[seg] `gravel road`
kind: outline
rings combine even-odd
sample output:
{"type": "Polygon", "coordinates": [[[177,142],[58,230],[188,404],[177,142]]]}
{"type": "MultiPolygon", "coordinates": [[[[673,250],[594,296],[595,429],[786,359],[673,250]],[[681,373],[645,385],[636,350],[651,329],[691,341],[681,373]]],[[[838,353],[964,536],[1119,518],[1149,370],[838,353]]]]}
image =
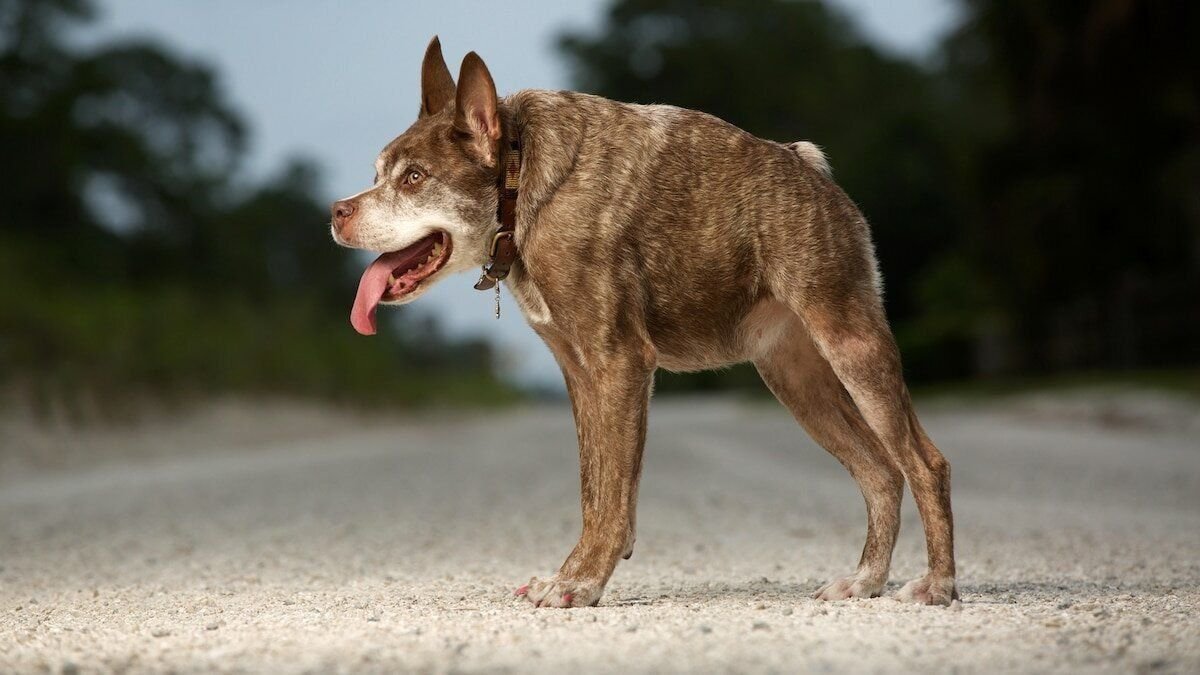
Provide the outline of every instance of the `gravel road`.
{"type": "MultiPolygon", "coordinates": [[[[1,436],[8,461],[0,483],[0,672],[177,671],[607,671],[882,671],[1199,672],[1200,663],[1200,406],[1127,396],[1098,406],[1094,400],[921,406],[927,427],[953,464],[961,604],[952,609],[917,607],[890,598],[821,604],[808,597],[824,580],[852,571],[865,533],[863,503],[848,475],[775,405],[729,401],[657,401],[652,411],[635,554],[618,567],[599,608],[537,611],[511,595],[531,575],[551,573],[572,546],[579,528],[575,442],[568,409],[554,405],[464,417],[446,413],[389,421],[328,415],[228,414],[61,439],[9,432],[1,436]],[[20,466],[27,445],[57,442],[87,461],[20,466]]],[[[923,570],[923,540],[909,502],[888,594],[923,570]]]]}

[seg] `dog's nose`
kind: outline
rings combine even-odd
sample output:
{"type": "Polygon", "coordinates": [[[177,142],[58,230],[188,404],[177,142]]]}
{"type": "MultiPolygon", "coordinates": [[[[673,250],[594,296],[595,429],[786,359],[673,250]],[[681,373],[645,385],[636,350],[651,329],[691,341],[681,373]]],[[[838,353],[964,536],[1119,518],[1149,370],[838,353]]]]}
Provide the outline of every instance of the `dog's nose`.
{"type": "Polygon", "coordinates": [[[355,207],[352,202],[342,200],[333,203],[331,207],[332,222],[336,230],[341,231],[346,223],[355,212],[355,207]]]}

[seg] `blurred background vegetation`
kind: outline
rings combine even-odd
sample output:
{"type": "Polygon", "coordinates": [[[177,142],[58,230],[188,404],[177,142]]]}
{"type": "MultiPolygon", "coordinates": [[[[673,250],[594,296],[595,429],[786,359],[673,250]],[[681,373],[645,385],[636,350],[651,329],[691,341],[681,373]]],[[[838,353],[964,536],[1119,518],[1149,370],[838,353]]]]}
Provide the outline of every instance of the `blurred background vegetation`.
{"type": "MultiPolygon", "coordinates": [[[[628,101],[669,103],[708,111],[768,139],[816,141],[828,151],[837,179],[872,222],[886,284],[888,308],[913,382],[940,382],[1094,371],[1193,370],[1200,361],[1200,15],[1196,3],[1123,0],[1048,3],[1035,0],[962,0],[962,22],[927,61],[898,56],[869,43],[844,14],[823,3],[776,0],[617,0],[598,29],[564,34],[559,42],[578,89],[628,101]]],[[[273,393],[382,404],[496,400],[506,392],[486,342],[447,339],[433,323],[394,312],[390,340],[362,340],[346,327],[346,308],[360,265],[327,238],[318,166],[297,159],[260,184],[238,178],[247,130],[208,68],[148,42],[119,42],[78,50],[63,36],[94,16],[88,0],[0,0],[0,153],[5,162],[0,204],[0,381],[47,401],[84,392],[104,400],[127,393],[273,393]]],[[[662,378],[660,390],[760,387],[752,369],[662,378]]]]}
{"type": "Polygon", "coordinates": [[[310,163],[297,159],[264,184],[234,183],[245,148],[245,125],[221,93],[214,73],[155,44],[122,42],[85,50],[69,47],[68,30],[92,18],[94,7],[84,0],[4,0],[0,5],[0,152],[6,163],[0,199],[0,378],[44,405],[88,403],[123,405],[125,396],[187,396],[216,393],[283,394],[373,404],[416,404],[494,400],[506,389],[493,374],[488,344],[447,340],[429,321],[396,320],[389,340],[360,340],[348,327],[346,315],[359,265],[327,236],[328,208],[319,198],[319,170],[310,163]]]}
{"type": "MultiPolygon", "coordinates": [[[[580,89],[625,101],[669,103],[711,112],[763,137],[779,140],[813,139],[828,152],[839,184],[857,201],[872,225],[886,287],[886,301],[910,380],[919,382],[1104,371],[1193,368],[1200,360],[1200,4],[1146,0],[1047,2],[1039,0],[963,0],[961,25],[946,37],[929,63],[888,54],[862,37],[844,15],[824,3],[777,0],[617,0],[601,32],[565,35],[560,42],[580,89]]],[[[759,386],[753,369],[745,367],[697,376],[663,377],[659,389],[759,386]]]]}

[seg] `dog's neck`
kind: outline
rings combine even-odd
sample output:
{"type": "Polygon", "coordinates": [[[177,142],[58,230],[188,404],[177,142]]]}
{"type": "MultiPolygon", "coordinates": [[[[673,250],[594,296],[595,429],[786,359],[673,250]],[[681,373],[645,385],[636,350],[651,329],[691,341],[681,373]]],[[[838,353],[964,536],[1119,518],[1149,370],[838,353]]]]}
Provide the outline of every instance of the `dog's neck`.
{"type": "MultiPolygon", "coordinates": [[[[497,179],[497,221],[499,229],[504,226],[501,210],[504,197],[504,182],[512,155],[512,143],[516,142],[517,190],[512,193],[513,219],[513,233],[512,240],[514,258],[503,284],[507,286],[520,311],[531,325],[544,325],[552,322],[551,312],[528,266],[528,262],[517,245],[519,241],[527,241],[530,235],[529,229],[533,224],[530,218],[544,198],[544,189],[539,190],[538,173],[529,165],[535,151],[532,147],[531,122],[510,99],[501,99],[499,111],[503,134],[498,144],[497,179]],[[520,211],[523,219],[520,232],[516,231],[518,191],[522,203],[520,211]]],[[[498,296],[500,283],[492,283],[476,289],[485,290],[495,287],[498,296]]],[[[487,282],[485,265],[485,273],[479,282],[487,282]]]]}

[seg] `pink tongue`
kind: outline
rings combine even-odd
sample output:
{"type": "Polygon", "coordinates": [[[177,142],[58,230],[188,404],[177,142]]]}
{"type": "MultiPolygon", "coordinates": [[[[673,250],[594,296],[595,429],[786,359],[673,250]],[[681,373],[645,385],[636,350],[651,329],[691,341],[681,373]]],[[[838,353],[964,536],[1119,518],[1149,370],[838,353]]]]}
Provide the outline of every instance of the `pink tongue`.
{"type": "Polygon", "coordinates": [[[372,335],[376,333],[376,314],[377,308],[388,285],[388,279],[393,269],[399,267],[411,253],[406,250],[383,254],[367,267],[361,278],[350,316],[351,323],[357,332],[363,335],[372,335]]]}

